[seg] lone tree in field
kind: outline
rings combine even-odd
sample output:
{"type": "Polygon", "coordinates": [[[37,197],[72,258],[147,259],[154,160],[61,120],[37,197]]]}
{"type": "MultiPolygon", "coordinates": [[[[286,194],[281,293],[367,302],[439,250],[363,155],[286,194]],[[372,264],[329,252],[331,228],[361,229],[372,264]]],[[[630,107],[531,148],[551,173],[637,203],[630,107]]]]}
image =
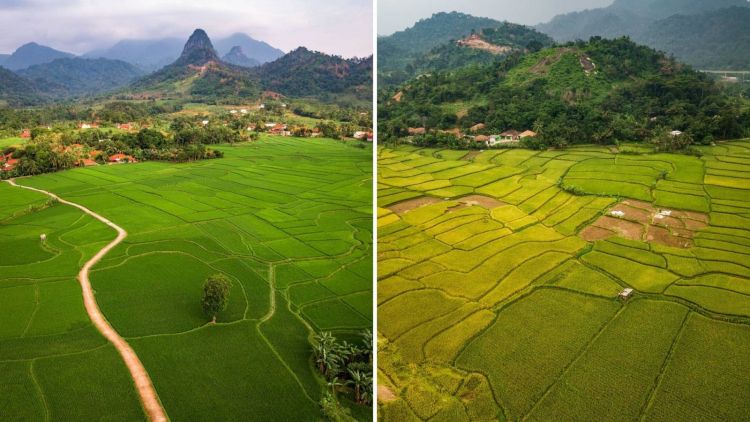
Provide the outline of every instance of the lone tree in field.
{"type": "Polygon", "coordinates": [[[204,313],[208,316],[212,318],[212,323],[216,323],[216,318],[218,313],[226,309],[231,286],[231,282],[228,278],[221,274],[217,274],[209,277],[204,284],[203,291],[202,305],[204,313]]]}

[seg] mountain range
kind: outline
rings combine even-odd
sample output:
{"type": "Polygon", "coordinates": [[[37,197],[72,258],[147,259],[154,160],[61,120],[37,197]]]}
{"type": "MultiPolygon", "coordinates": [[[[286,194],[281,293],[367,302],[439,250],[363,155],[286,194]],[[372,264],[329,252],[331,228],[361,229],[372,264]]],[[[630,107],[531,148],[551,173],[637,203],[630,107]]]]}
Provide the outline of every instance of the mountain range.
{"type": "MultiPolygon", "coordinates": [[[[99,58],[61,57],[14,72],[1,68],[0,81],[0,100],[15,106],[35,105],[47,101],[62,100],[88,95],[111,95],[139,98],[172,98],[207,101],[259,98],[264,91],[291,97],[312,97],[329,101],[341,96],[353,96],[362,101],[370,101],[371,95],[373,57],[348,59],[308,50],[303,46],[264,65],[243,53],[249,37],[237,35],[222,41],[226,43],[238,42],[221,58],[205,31],[196,29],[175,59],[155,72],[147,74],[140,68],[121,60],[99,58]]],[[[268,50],[263,58],[272,57],[276,52],[268,50]]]]}
{"type": "MultiPolygon", "coordinates": [[[[184,39],[174,38],[162,38],[149,40],[123,40],[108,48],[95,50],[82,54],[81,58],[96,59],[100,58],[124,61],[139,68],[144,72],[152,72],[171,63],[179,57],[184,44],[184,39]]],[[[60,58],[72,58],[76,55],[32,42],[20,47],[11,54],[0,54],[0,65],[13,71],[25,69],[34,65],[48,63],[60,58]]],[[[276,60],[286,53],[262,41],[256,40],[246,34],[236,33],[225,38],[219,39],[215,45],[220,55],[227,55],[235,47],[240,47],[245,55],[250,59],[249,64],[255,63],[260,64],[276,60]]]]}
{"type": "Polygon", "coordinates": [[[557,41],[563,42],[579,39],[586,40],[593,36],[612,38],[627,36],[638,42],[672,54],[685,63],[701,68],[716,69],[750,69],[750,3],[745,0],[617,0],[606,8],[593,9],[556,16],[550,22],[538,25],[536,29],[551,36],[557,41]]]}

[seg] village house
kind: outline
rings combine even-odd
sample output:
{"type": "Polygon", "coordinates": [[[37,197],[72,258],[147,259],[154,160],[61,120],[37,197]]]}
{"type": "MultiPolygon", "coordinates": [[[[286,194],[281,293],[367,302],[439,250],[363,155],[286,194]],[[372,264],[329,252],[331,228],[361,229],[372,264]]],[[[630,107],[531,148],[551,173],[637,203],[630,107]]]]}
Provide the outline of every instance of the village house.
{"type": "Polygon", "coordinates": [[[19,160],[17,159],[12,158],[12,154],[8,154],[4,156],[0,155],[0,169],[3,171],[12,171],[15,167],[17,164],[19,160]]]}
{"type": "Polygon", "coordinates": [[[31,138],[31,133],[29,129],[23,129],[23,130],[20,135],[21,138],[27,139],[31,138]]]}
{"type": "Polygon", "coordinates": [[[268,122],[270,123],[265,123],[265,125],[264,125],[267,129],[271,129],[275,127],[279,123],[273,122],[268,122]]]}
{"type": "Polygon", "coordinates": [[[238,110],[233,110],[235,109],[231,110],[230,109],[230,114],[234,114],[233,115],[238,113],[238,110]]]}
{"type": "Polygon", "coordinates": [[[673,130],[675,131],[671,131],[670,134],[673,137],[677,137],[682,135],[683,133],[684,132],[677,130],[673,130]]]}
{"type": "Polygon", "coordinates": [[[201,122],[203,126],[205,126],[209,124],[209,120],[202,120],[202,122],[201,122]]]}
{"type": "Polygon", "coordinates": [[[474,137],[474,142],[478,144],[481,144],[485,146],[490,146],[490,137],[485,135],[478,135],[474,137]]]}
{"type": "Polygon", "coordinates": [[[374,134],[372,132],[368,132],[366,136],[367,143],[368,142],[374,142],[374,134]]]}
{"type": "Polygon", "coordinates": [[[506,141],[520,141],[520,132],[519,132],[515,130],[509,130],[500,134],[501,140],[506,141]]]}
{"type": "Polygon", "coordinates": [[[288,129],[287,125],[282,124],[278,123],[270,129],[269,133],[273,134],[274,135],[285,136],[289,136],[292,134],[291,133],[288,129]]]}
{"type": "Polygon", "coordinates": [[[111,163],[133,163],[137,162],[134,157],[125,154],[119,153],[113,155],[109,157],[108,161],[111,163]]]}
{"type": "Polygon", "coordinates": [[[357,139],[361,140],[366,138],[367,134],[367,132],[361,131],[355,131],[353,135],[354,138],[357,139]]]}
{"type": "Polygon", "coordinates": [[[134,124],[129,122],[130,123],[127,123],[117,124],[116,127],[121,130],[128,131],[132,130],[134,126],[134,124]]]}
{"type": "Polygon", "coordinates": [[[248,112],[248,110],[246,109],[241,109],[240,112],[242,114],[247,114],[248,112]]]}
{"type": "Polygon", "coordinates": [[[320,137],[323,135],[320,129],[316,127],[312,131],[311,137],[320,137]]]}

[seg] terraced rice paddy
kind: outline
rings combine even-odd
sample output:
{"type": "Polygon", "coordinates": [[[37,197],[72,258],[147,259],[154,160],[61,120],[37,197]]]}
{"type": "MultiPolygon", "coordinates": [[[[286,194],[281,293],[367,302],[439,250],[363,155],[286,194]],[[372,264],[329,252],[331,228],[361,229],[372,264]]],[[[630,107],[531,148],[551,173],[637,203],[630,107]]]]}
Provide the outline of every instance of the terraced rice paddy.
{"type": "MultiPolygon", "coordinates": [[[[91,279],[100,308],[113,327],[131,344],[146,368],[171,420],[268,420],[269,414],[280,420],[315,420],[320,414],[318,402],[326,386],[311,366],[311,333],[326,329],[341,337],[355,339],[360,330],[371,327],[372,267],[371,150],[356,148],[330,140],[300,140],[289,138],[265,138],[251,144],[222,147],[226,158],[180,165],[156,163],[92,167],[17,180],[21,184],[48,190],[99,213],[126,229],[130,235],[92,270],[91,279]],[[200,305],[202,285],[207,276],[221,271],[233,280],[229,304],[215,325],[208,324],[200,305]]],[[[141,420],[145,418],[129,375],[118,354],[92,326],[83,307],[80,288],[75,277],[82,264],[116,235],[112,229],[71,207],[49,202],[46,196],[1,183],[0,188],[0,362],[0,420],[141,420]]],[[[358,419],[369,419],[371,410],[359,406],[352,408],[358,419]]]]}
{"type": "Polygon", "coordinates": [[[378,211],[379,392],[379,409],[384,421],[427,420],[698,420],[741,421],[750,415],[750,218],[750,141],[735,141],[704,148],[702,157],[662,154],[624,155],[599,147],[573,148],[563,151],[492,150],[466,157],[466,151],[439,151],[406,146],[379,150],[378,211]],[[619,300],[617,295],[627,287],[636,289],[630,300],[619,300]],[[471,194],[486,197],[482,204],[464,199],[471,194]]]}

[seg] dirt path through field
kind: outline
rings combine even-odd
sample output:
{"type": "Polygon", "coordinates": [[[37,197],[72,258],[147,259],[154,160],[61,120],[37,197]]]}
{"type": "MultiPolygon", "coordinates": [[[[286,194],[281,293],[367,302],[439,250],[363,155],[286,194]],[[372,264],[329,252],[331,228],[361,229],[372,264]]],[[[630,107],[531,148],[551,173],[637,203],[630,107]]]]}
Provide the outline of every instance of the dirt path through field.
{"type": "Polygon", "coordinates": [[[82,290],[86,310],[90,318],[100,333],[112,343],[121,355],[133,379],[142,404],[150,420],[154,422],[164,422],[168,420],[160,401],[147,372],[134,351],[130,346],[114,329],[107,321],[96,302],[89,278],[89,270],[110,251],[127,237],[127,232],[123,229],[100,215],[78,204],[67,201],[50,192],[31,187],[18,185],[13,179],[6,181],[14,186],[42,193],[62,203],[79,209],[85,213],[104,223],[117,231],[117,237],[103,248],[96,255],[86,262],[80,271],[78,277],[82,290]]]}

